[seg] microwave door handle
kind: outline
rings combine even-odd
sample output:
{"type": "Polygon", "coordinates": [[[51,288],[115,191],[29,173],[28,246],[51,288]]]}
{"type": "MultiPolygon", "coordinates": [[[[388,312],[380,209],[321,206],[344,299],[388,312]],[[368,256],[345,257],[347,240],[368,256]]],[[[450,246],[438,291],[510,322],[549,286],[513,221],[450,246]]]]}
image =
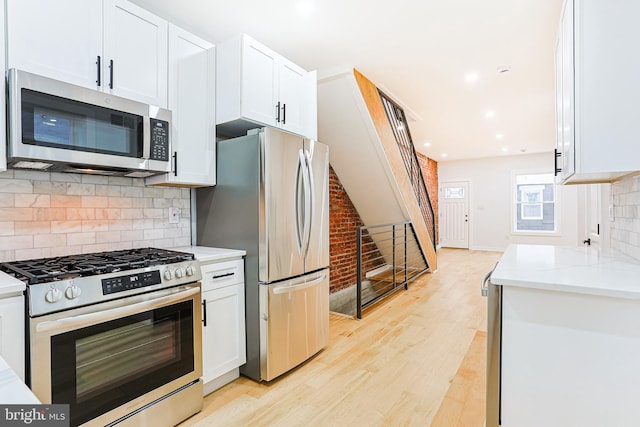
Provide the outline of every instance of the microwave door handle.
{"type": "Polygon", "coordinates": [[[150,117],[148,116],[143,116],[143,149],[142,158],[145,160],[150,159],[151,136],[151,132],[150,117]]]}

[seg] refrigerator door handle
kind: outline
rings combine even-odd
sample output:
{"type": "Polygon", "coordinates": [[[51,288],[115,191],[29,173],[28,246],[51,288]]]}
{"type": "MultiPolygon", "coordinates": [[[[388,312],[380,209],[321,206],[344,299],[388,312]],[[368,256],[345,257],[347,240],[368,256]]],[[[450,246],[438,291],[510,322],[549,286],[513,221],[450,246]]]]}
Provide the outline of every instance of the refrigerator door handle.
{"type": "Polygon", "coordinates": [[[309,282],[304,282],[299,284],[279,286],[273,288],[273,293],[276,294],[289,293],[287,292],[295,291],[307,288],[312,287],[322,282],[326,279],[327,275],[326,272],[319,277],[309,282]]]}
{"type": "Polygon", "coordinates": [[[301,243],[301,253],[303,260],[306,258],[308,247],[308,236],[311,228],[309,219],[310,213],[310,195],[309,170],[306,154],[304,149],[299,149],[299,159],[302,169],[302,180],[303,184],[302,199],[302,218],[303,222],[302,226],[301,243]]]}
{"type": "Polygon", "coordinates": [[[307,226],[306,239],[304,258],[306,258],[308,254],[311,240],[312,227],[313,221],[313,212],[315,208],[315,194],[313,176],[313,170],[310,152],[304,149],[307,168],[308,180],[309,185],[308,190],[308,197],[309,205],[306,211],[308,214],[307,226]]]}
{"type": "MultiPolygon", "coordinates": [[[[303,243],[303,230],[301,226],[300,219],[301,208],[301,193],[300,186],[301,174],[303,166],[304,161],[301,149],[298,154],[298,160],[296,168],[295,185],[294,194],[295,192],[294,201],[294,213],[295,223],[296,241],[299,254],[302,255],[303,243]]],[[[302,178],[303,182],[302,185],[304,188],[304,178],[302,178]]]]}

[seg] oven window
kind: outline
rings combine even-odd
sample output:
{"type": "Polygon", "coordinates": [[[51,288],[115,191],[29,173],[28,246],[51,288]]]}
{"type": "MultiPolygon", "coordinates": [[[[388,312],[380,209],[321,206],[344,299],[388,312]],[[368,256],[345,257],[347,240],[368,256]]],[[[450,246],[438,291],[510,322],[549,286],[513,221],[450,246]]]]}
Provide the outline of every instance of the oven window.
{"type": "Polygon", "coordinates": [[[22,141],[26,144],[117,155],[138,158],[142,157],[143,139],[143,117],[138,115],[130,114],[26,89],[22,89],[22,141]]]}
{"type": "Polygon", "coordinates": [[[170,306],[83,328],[52,337],[52,403],[69,403],[73,426],[85,422],[193,371],[194,363],[193,301],[187,301],[170,306]]]}

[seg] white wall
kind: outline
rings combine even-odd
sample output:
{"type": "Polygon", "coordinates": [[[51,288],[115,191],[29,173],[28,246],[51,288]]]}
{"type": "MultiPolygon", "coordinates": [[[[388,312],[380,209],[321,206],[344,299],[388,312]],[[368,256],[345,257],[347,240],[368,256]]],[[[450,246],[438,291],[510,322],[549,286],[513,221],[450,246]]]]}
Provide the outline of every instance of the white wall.
{"type": "Polygon", "coordinates": [[[445,162],[438,163],[439,182],[460,181],[468,181],[470,186],[469,215],[470,219],[469,234],[469,249],[503,251],[508,244],[515,243],[562,245],[577,245],[582,235],[583,223],[578,216],[578,186],[558,186],[557,199],[560,205],[560,225],[558,235],[548,236],[516,235],[511,232],[512,197],[512,172],[551,173],[553,166],[553,153],[543,153],[480,159],[445,162]]]}

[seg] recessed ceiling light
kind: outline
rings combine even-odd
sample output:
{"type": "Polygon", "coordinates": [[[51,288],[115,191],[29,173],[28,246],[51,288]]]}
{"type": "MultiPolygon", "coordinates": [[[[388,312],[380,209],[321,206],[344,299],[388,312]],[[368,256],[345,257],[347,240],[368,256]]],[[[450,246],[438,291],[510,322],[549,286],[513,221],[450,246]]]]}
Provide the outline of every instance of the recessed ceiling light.
{"type": "Polygon", "coordinates": [[[429,142],[425,142],[424,145],[424,147],[430,147],[431,145],[431,143],[429,142]]]}
{"type": "Polygon", "coordinates": [[[297,11],[300,16],[307,17],[312,15],[315,9],[315,7],[314,0],[297,0],[296,5],[297,11]]]}
{"type": "Polygon", "coordinates": [[[495,115],[495,111],[491,110],[486,110],[484,116],[485,114],[485,118],[489,119],[494,117],[495,115]]]}
{"type": "Polygon", "coordinates": [[[496,133],[496,139],[499,139],[500,140],[504,138],[504,135],[502,133],[498,133],[497,135],[496,133]]]}
{"type": "Polygon", "coordinates": [[[442,153],[441,156],[443,157],[447,157],[448,156],[447,153],[442,153]]]}
{"type": "Polygon", "coordinates": [[[465,77],[465,81],[468,83],[475,83],[478,79],[479,77],[477,73],[471,72],[472,73],[468,73],[465,77]]]}
{"type": "Polygon", "coordinates": [[[508,151],[508,147],[504,147],[500,150],[503,152],[507,152],[508,151]]]}

